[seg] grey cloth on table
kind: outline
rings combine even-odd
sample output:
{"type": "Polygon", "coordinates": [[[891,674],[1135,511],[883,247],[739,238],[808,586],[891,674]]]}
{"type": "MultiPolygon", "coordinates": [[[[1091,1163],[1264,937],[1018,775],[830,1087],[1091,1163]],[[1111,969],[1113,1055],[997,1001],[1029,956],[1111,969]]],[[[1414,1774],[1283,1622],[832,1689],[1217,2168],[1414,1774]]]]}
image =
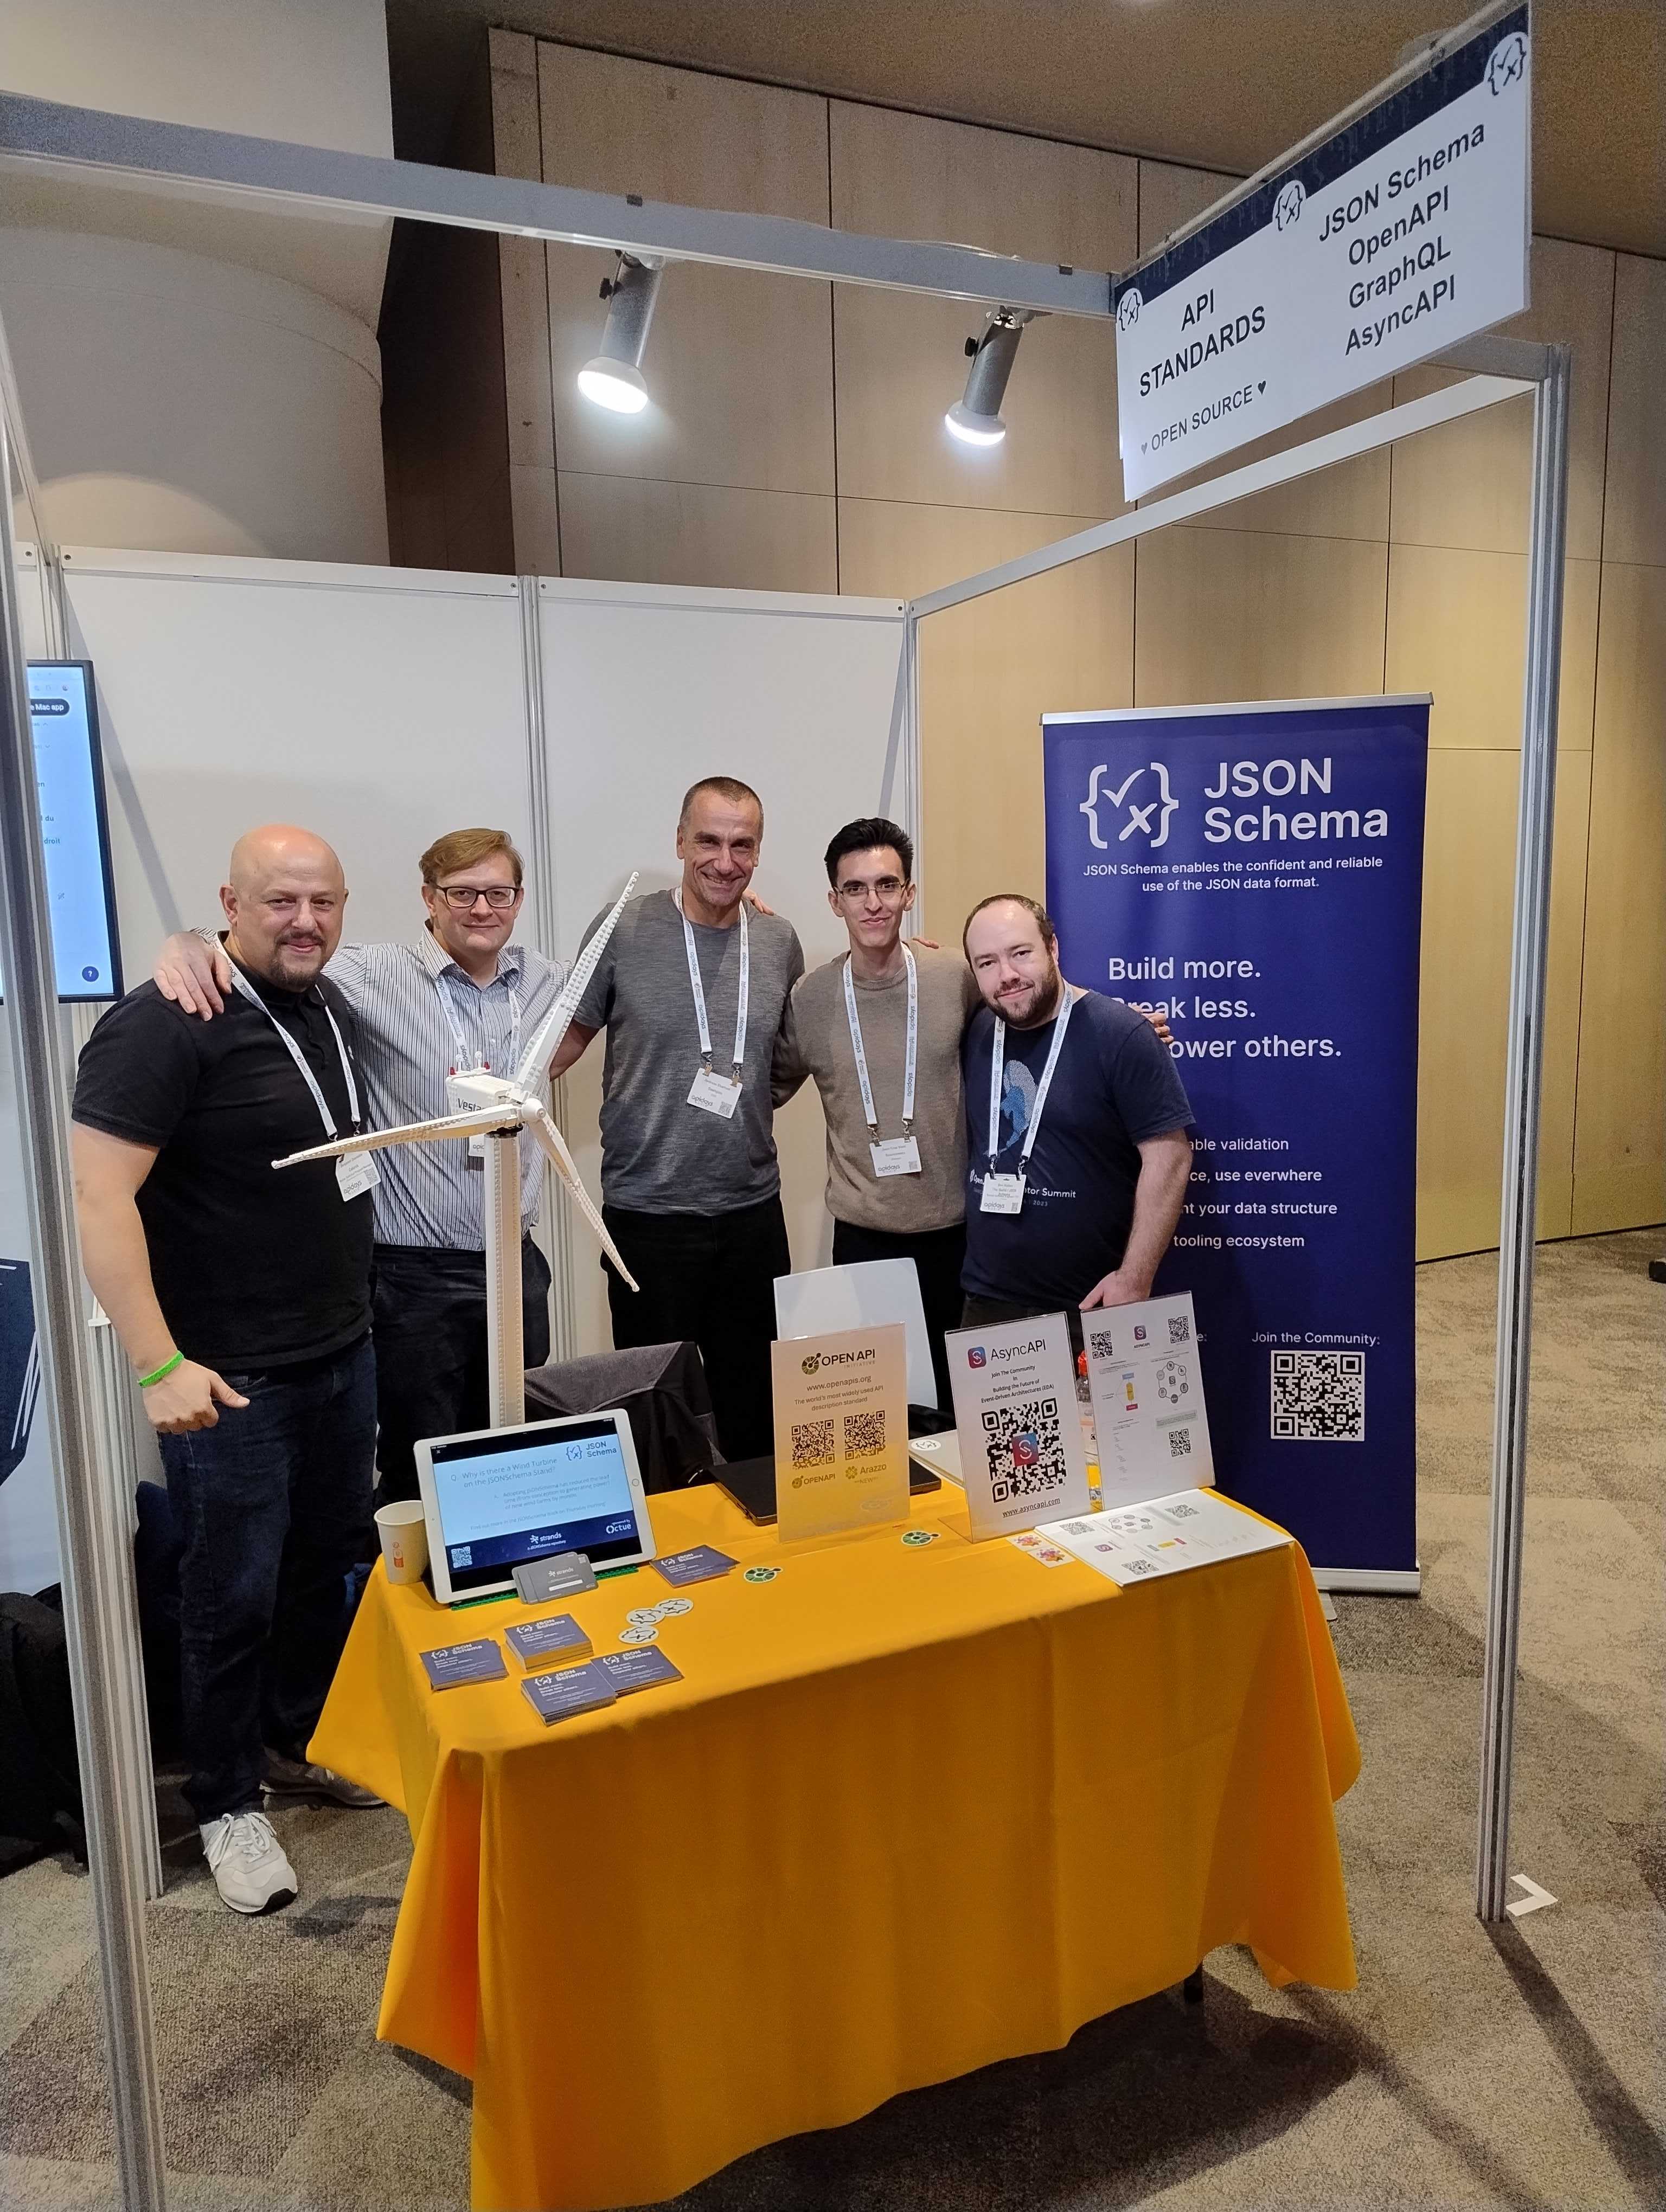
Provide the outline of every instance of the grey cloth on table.
{"type": "Polygon", "coordinates": [[[588,1355],[529,1370],[525,1379],[528,1419],[619,1408],[628,1413],[645,1490],[653,1492],[684,1487],[723,1462],[703,1367],[697,1347],[688,1341],[588,1355]]]}

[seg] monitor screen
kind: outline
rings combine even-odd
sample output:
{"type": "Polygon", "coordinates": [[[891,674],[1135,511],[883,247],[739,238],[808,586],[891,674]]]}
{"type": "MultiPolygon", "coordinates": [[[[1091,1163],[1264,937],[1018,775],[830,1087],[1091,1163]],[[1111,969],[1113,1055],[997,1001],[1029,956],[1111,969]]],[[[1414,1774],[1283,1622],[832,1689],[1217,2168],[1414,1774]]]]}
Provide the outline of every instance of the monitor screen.
{"type": "Polygon", "coordinates": [[[94,692],[90,663],[31,661],[27,668],[30,714],[40,800],[58,997],[62,1000],[107,1000],[120,997],[122,990],[94,692]]]}
{"type": "Polygon", "coordinates": [[[450,1582],[454,1595],[507,1581],[515,1565],[564,1552],[583,1552],[593,1564],[640,1555],[642,1544],[626,1464],[612,1415],[567,1423],[556,1431],[513,1430],[432,1445],[432,1474],[450,1582]]]}

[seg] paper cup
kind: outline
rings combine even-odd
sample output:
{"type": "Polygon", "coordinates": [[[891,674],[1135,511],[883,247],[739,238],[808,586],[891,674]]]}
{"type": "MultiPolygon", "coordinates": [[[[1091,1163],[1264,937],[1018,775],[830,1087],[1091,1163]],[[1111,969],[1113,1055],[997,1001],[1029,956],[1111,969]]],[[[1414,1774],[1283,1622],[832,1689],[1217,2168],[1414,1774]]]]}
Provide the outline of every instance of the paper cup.
{"type": "Polygon", "coordinates": [[[429,1560],[423,1504],[417,1499],[389,1504],[375,1510],[374,1518],[378,1527],[387,1581],[397,1585],[419,1581],[429,1560]]]}

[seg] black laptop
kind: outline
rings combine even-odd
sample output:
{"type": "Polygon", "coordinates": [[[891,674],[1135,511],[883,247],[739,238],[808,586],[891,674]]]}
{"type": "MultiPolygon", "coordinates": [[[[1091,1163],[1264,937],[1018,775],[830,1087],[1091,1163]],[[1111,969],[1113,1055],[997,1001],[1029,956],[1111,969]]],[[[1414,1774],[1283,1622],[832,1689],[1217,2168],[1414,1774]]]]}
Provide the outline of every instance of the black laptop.
{"type": "MultiPolygon", "coordinates": [[[[775,1462],[772,1455],[727,1463],[712,1470],[711,1479],[735,1502],[751,1522],[761,1526],[773,1524],[777,1517],[775,1490],[775,1462]]],[[[941,1488],[940,1478],[909,1459],[910,1495],[922,1494],[941,1488]]]]}

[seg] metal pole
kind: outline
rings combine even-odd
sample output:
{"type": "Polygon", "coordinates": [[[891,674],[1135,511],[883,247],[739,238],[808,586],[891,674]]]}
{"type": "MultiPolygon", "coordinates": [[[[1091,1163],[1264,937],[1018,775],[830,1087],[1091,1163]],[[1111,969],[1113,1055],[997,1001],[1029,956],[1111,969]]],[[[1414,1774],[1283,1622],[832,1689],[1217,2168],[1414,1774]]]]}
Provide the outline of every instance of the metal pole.
{"type": "Polygon", "coordinates": [[[488,1132],[484,1137],[486,1186],[484,1200],[489,1385],[489,1423],[495,1428],[518,1425],[525,1420],[525,1371],[520,1247],[520,1131],[517,1128],[488,1132]]]}
{"type": "Polygon", "coordinates": [[[1546,374],[1535,394],[1527,639],[1506,1077],[1487,1620],[1483,1693],[1482,1774],[1478,1827],[1476,1911],[1485,1923],[1505,1917],[1515,1692],[1517,1663],[1530,1362],[1539,1120],[1550,903],[1562,617],[1571,350],[1559,344],[1548,348],[1546,374]]]}
{"type": "Polygon", "coordinates": [[[119,2175],[127,2212],[161,2212],[166,2202],[161,2124],[143,1926],[143,1838],[132,1831],[137,1785],[121,1725],[124,1670],[120,1618],[131,1565],[125,1521],[98,1465],[68,1140],[69,1099],[57,1039],[57,999],[48,898],[17,597],[10,507],[10,440],[0,434],[0,488],[6,512],[0,526],[0,952],[25,1165],[45,1406],[54,1474],[66,1635],[100,1956],[119,2175]]]}

